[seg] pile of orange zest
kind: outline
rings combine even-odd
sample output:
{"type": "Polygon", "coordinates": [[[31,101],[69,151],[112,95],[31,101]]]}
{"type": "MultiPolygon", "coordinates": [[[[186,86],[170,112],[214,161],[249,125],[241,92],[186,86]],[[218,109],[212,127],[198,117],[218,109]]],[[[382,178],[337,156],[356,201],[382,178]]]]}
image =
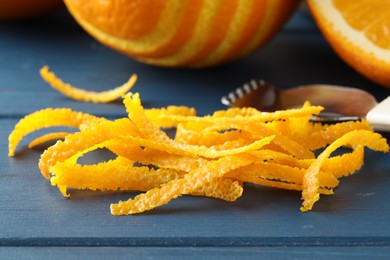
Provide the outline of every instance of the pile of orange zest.
{"type": "Polygon", "coordinates": [[[364,163],[364,146],[376,151],[388,152],[389,148],[386,140],[380,134],[373,132],[369,123],[365,121],[339,123],[334,125],[315,124],[309,121],[312,114],[318,114],[322,108],[306,104],[301,108],[269,113],[263,113],[251,108],[236,108],[218,111],[210,115],[198,116],[193,108],[172,106],[164,108],[144,109],[139,94],[128,93],[122,97],[129,117],[111,120],[65,109],[47,109],[28,115],[19,122],[10,136],[10,149],[12,156],[18,142],[27,134],[39,129],[58,125],[73,126],[79,128],[43,151],[38,164],[42,174],[67,197],[71,195],[70,189],[110,191],[135,191],[140,193],[136,197],[110,205],[112,215],[124,215],[141,213],[166,204],[183,195],[206,196],[235,202],[242,194],[246,183],[261,185],[284,189],[301,191],[303,200],[302,211],[309,211],[322,194],[331,195],[340,183],[340,178],[355,173],[364,163]],[[107,149],[113,153],[114,159],[94,164],[79,164],[78,159],[98,149],[107,149]],[[329,157],[333,152],[342,147],[346,148],[341,155],[329,157]],[[163,130],[168,127],[176,130],[174,136],[170,136],[163,130]],[[324,149],[317,158],[318,149],[324,149]]]}
{"type": "Polygon", "coordinates": [[[119,98],[130,90],[136,82],[137,78],[135,74],[131,76],[129,80],[121,86],[105,91],[100,92],[88,91],[83,89],[77,88],[69,84],[65,83],[52,72],[50,71],[48,66],[41,67],[40,73],[43,79],[53,88],[60,92],[64,95],[70,98],[78,101],[100,103],[107,103],[115,100],[119,98]]]}

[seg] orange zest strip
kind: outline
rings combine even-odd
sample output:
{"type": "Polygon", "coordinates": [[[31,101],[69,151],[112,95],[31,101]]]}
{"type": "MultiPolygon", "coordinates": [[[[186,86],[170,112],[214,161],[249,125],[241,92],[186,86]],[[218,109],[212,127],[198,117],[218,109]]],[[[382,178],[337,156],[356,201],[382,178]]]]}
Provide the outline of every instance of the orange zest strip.
{"type": "MultiPolygon", "coordinates": [[[[259,178],[268,180],[272,180],[280,182],[300,185],[302,190],[303,179],[306,169],[293,167],[286,165],[282,165],[277,163],[267,162],[260,162],[238,169],[233,172],[228,173],[226,176],[244,181],[245,180],[241,178],[259,178]]],[[[337,178],[334,177],[332,173],[320,171],[319,176],[319,181],[320,187],[334,188],[338,186],[339,182],[337,178]]]]}
{"type": "Polygon", "coordinates": [[[179,122],[174,120],[173,121],[172,115],[177,115],[186,117],[187,116],[195,116],[197,111],[193,108],[191,108],[183,106],[167,106],[169,107],[159,109],[155,108],[149,109],[145,109],[145,113],[146,115],[152,123],[161,127],[169,128],[177,126],[179,122]]]}
{"type": "Polygon", "coordinates": [[[211,127],[195,131],[195,130],[185,128],[182,124],[179,124],[176,129],[175,140],[177,142],[185,144],[200,145],[208,147],[214,146],[215,147],[219,146],[221,147],[223,146],[228,147],[227,142],[239,142],[239,140],[243,140],[243,143],[247,144],[254,141],[251,137],[251,135],[245,132],[236,129],[228,131],[220,131],[220,127],[211,127]]]}
{"type": "MultiPolygon", "coordinates": [[[[187,173],[181,170],[189,171],[197,168],[201,164],[196,164],[183,161],[186,167],[176,170],[174,168],[180,165],[180,160],[173,158],[168,168],[160,168],[156,170],[146,167],[134,166],[134,161],[119,156],[114,160],[93,165],[85,165],[75,164],[78,158],[91,151],[100,148],[108,147],[115,144],[119,145],[123,145],[123,140],[117,139],[112,139],[93,146],[79,152],[62,162],[57,162],[50,170],[53,174],[50,180],[53,185],[57,186],[61,192],[65,197],[70,197],[67,193],[67,188],[71,188],[97,190],[132,190],[145,191],[159,186],[169,181],[181,178],[187,173]]],[[[229,201],[233,201],[242,195],[243,189],[241,184],[234,180],[220,178],[212,180],[206,185],[194,190],[190,195],[213,197],[229,201]]],[[[166,166],[170,156],[162,155],[159,159],[156,157],[151,160],[160,166],[166,166]],[[159,160],[166,163],[158,163],[159,160]]],[[[144,150],[139,150],[142,152],[130,153],[135,155],[134,159],[142,163],[144,158],[150,158],[149,154],[142,154],[144,150]]],[[[129,152],[128,146],[122,148],[129,152]]],[[[149,163],[150,161],[143,161],[149,163]]]]}
{"type": "Polygon", "coordinates": [[[236,129],[247,132],[247,133],[251,134],[253,139],[257,140],[266,136],[271,136],[271,135],[275,136],[273,143],[278,146],[283,150],[299,158],[314,158],[314,153],[299,143],[271,128],[266,123],[250,121],[245,124],[241,122],[232,122],[226,121],[228,122],[219,122],[219,126],[223,129],[236,129]]]}
{"type": "Polygon", "coordinates": [[[212,115],[213,118],[224,117],[229,117],[233,118],[238,116],[249,117],[254,116],[258,116],[262,115],[262,112],[254,108],[248,107],[245,107],[241,108],[229,108],[225,110],[221,110],[215,111],[212,115]]]}
{"type": "Polygon", "coordinates": [[[124,215],[140,213],[168,203],[171,200],[183,194],[188,194],[209,182],[215,178],[221,177],[227,172],[252,163],[257,159],[255,156],[251,156],[247,154],[239,154],[241,155],[227,156],[215,161],[212,161],[190,172],[182,179],[171,181],[159,188],[152,189],[145,193],[139,195],[134,198],[127,201],[121,201],[117,204],[111,204],[111,213],[114,215],[124,215]]]}
{"type": "MultiPolygon", "coordinates": [[[[302,185],[293,183],[288,183],[280,181],[274,180],[262,179],[264,178],[253,176],[247,176],[243,175],[239,177],[241,181],[258,185],[266,186],[271,187],[288,190],[302,191],[302,185]]],[[[320,186],[319,191],[320,194],[328,195],[332,195],[333,193],[333,189],[327,188],[321,188],[320,186]]]]}
{"type": "Polygon", "coordinates": [[[268,112],[263,112],[258,114],[250,115],[224,116],[214,116],[210,115],[201,117],[194,116],[190,116],[172,115],[170,119],[180,122],[187,122],[207,124],[214,124],[227,123],[244,125],[254,123],[261,123],[273,121],[278,120],[286,120],[292,117],[299,117],[315,115],[319,114],[323,109],[323,107],[317,106],[309,106],[296,109],[291,109],[280,111],[276,111],[272,113],[268,112]]]}
{"type": "MultiPolygon", "coordinates": [[[[164,168],[188,172],[197,167],[208,162],[209,160],[199,157],[186,156],[182,154],[172,154],[165,151],[152,149],[149,147],[142,147],[136,144],[126,142],[121,138],[116,138],[114,137],[95,144],[75,152],[74,155],[67,156],[64,160],[72,160],[72,163],[76,163],[77,158],[90,151],[101,148],[107,148],[117,155],[134,162],[138,162],[145,165],[152,165],[160,168],[164,168]]],[[[76,142],[76,139],[72,140],[76,142]]]]}
{"type": "Polygon", "coordinates": [[[360,121],[354,121],[344,122],[336,124],[332,124],[327,126],[324,126],[321,130],[317,131],[312,131],[309,138],[302,137],[300,140],[304,141],[309,145],[311,149],[315,150],[318,149],[323,148],[330,144],[345,134],[351,131],[356,130],[372,130],[372,128],[366,120],[360,121]]]}
{"type": "Polygon", "coordinates": [[[147,116],[146,112],[141,103],[140,97],[138,93],[128,93],[124,98],[123,102],[126,108],[126,110],[130,119],[135,125],[139,130],[140,133],[142,133],[143,137],[148,138],[152,140],[166,142],[171,140],[166,133],[161,130],[159,126],[153,123],[147,116]]]}
{"type": "Polygon", "coordinates": [[[366,120],[356,121],[351,121],[328,125],[318,124],[314,124],[310,122],[308,117],[293,117],[282,121],[281,120],[269,122],[267,126],[280,133],[284,136],[304,146],[305,148],[313,151],[325,147],[343,135],[353,130],[372,130],[372,128],[366,120]]]}
{"type": "Polygon", "coordinates": [[[85,124],[101,120],[105,120],[98,117],[88,114],[80,112],[77,112],[67,108],[63,108],[55,109],[50,108],[46,109],[43,109],[28,115],[23,118],[15,125],[14,129],[9,136],[9,151],[8,156],[15,156],[15,150],[18,144],[23,138],[25,136],[31,133],[40,129],[59,126],[72,127],[79,127],[83,124],[85,124]]]}
{"type": "MultiPolygon", "coordinates": [[[[134,166],[133,162],[122,157],[117,157],[116,159],[94,165],[87,165],[73,164],[71,159],[60,162],[51,168],[53,175],[50,180],[53,186],[57,186],[65,197],[71,196],[67,192],[67,188],[109,191],[123,190],[128,191],[145,191],[156,188],[169,181],[175,180],[184,177],[185,172],[162,168],[158,169],[154,169],[144,166],[134,166]]],[[[222,199],[228,201],[233,201],[242,195],[243,189],[242,185],[237,181],[224,178],[219,178],[213,180],[206,185],[194,190],[190,195],[200,196],[204,196],[222,199]]]]}
{"type": "Polygon", "coordinates": [[[242,196],[243,190],[243,185],[238,181],[227,178],[215,178],[206,184],[199,187],[190,193],[191,195],[198,196],[203,196],[221,199],[227,201],[233,202],[242,196]]]}
{"type": "Polygon", "coordinates": [[[55,165],[56,162],[65,160],[80,151],[111,138],[117,137],[121,135],[138,135],[138,131],[129,119],[125,118],[112,121],[106,120],[92,125],[82,131],[66,136],[64,140],[58,142],[44,151],[41,156],[38,165],[44,178],[49,178],[50,174],[49,168],[55,165]]]}
{"type": "Polygon", "coordinates": [[[117,99],[126,93],[132,88],[135,83],[137,79],[136,74],[132,75],[128,81],[122,85],[113,89],[101,92],[87,91],[83,89],[77,88],[69,84],[65,83],[60,79],[52,72],[50,71],[48,66],[41,67],[40,73],[43,79],[50,85],[55,89],[60,92],[64,95],[72,99],[85,102],[103,103],[107,103],[113,101],[117,99]]]}
{"type": "MultiPolygon", "coordinates": [[[[134,163],[124,158],[118,157],[117,159],[93,165],[86,165],[74,164],[69,160],[65,160],[64,162],[60,162],[51,168],[53,175],[50,180],[52,185],[60,187],[61,192],[66,191],[66,188],[87,189],[91,190],[112,191],[118,190],[133,191],[145,191],[159,186],[171,180],[183,177],[184,173],[168,169],[151,169],[145,166],[133,166],[134,163]]],[[[66,197],[70,196],[66,193],[62,193],[66,197]]]]}
{"type": "Polygon", "coordinates": [[[70,132],[52,132],[54,133],[49,133],[38,137],[29,143],[28,148],[33,148],[46,142],[56,140],[62,139],[66,136],[72,133],[70,132]]]}
{"type": "Polygon", "coordinates": [[[357,146],[352,152],[341,155],[328,158],[327,162],[320,168],[325,171],[330,172],[337,178],[345,177],[355,172],[363,166],[364,162],[364,146],[357,146]]]}
{"type": "Polygon", "coordinates": [[[319,198],[319,194],[318,190],[320,185],[319,186],[318,174],[322,166],[328,159],[332,152],[333,152],[340,147],[345,146],[351,146],[355,147],[362,146],[366,146],[371,149],[376,151],[389,152],[389,147],[385,139],[379,134],[366,130],[354,130],[344,135],[328,146],[317,158],[307,170],[304,176],[303,189],[302,193],[303,203],[301,209],[304,212],[312,209],[313,205],[319,198]]]}
{"type": "Polygon", "coordinates": [[[125,137],[121,137],[124,141],[144,147],[148,147],[170,153],[181,155],[187,155],[198,156],[206,158],[217,158],[229,155],[237,154],[248,151],[252,151],[260,149],[271,142],[274,138],[274,136],[270,136],[256,141],[248,145],[236,148],[225,150],[217,150],[203,146],[187,145],[174,142],[165,143],[153,141],[148,139],[144,139],[137,137],[127,136],[125,137]]]}

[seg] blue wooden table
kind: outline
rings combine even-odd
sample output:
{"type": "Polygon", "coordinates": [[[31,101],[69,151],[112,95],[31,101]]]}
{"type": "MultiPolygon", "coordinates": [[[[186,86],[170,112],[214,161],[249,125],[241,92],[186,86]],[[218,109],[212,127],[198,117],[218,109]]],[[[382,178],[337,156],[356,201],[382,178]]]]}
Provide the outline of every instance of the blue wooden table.
{"type": "Polygon", "coordinates": [[[265,187],[246,187],[242,198],[234,203],[205,198],[185,196],[145,214],[122,217],[111,216],[108,205],[135,195],[127,193],[106,193],[82,191],[72,191],[72,199],[66,199],[40,175],[37,164],[42,149],[27,150],[26,146],[31,137],[24,140],[18,148],[18,156],[7,158],[8,136],[17,121],[26,114],[47,107],[69,107],[77,110],[111,118],[124,117],[126,112],[120,102],[105,104],[82,103],[70,100],[50,88],[40,77],[38,71],[44,65],[49,65],[59,76],[77,86],[97,91],[120,85],[134,72],[140,77],[133,90],[139,92],[146,108],[170,105],[185,105],[195,107],[200,115],[224,108],[220,103],[220,96],[254,77],[263,78],[282,88],[309,83],[327,83],[359,87],[370,91],[380,100],[390,94],[389,90],[378,86],[362,77],[347,66],[333,53],[307,14],[299,12],[293,17],[283,31],[264,48],[249,57],[220,67],[196,70],[159,68],[139,63],[102,46],[80,29],[66,12],[62,10],[49,16],[26,22],[0,23],[0,248],[0,258],[103,258],[187,258],[202,259],[222,257],[226,259],[247,258],[313,258],[364,259],[371,257],[387,259],[390,255],[390,156],[368,151],[363,168],[356,174],[343,180],[333,196],[323,196],[312,212],[300,213],[300,192],[278,190],[265,187]]]}

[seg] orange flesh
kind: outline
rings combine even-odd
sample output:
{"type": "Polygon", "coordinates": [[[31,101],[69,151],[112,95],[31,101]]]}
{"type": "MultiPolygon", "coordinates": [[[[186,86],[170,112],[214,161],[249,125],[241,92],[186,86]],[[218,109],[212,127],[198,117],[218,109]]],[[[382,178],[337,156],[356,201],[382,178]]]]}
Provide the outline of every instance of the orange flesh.
{"type": "Polygon", "coordinates": [[[366,37],[379,47],[390,50],[390,10],[383,11],[390,8],[390,1],[386,0],[370,0],[354,1],[352,6],[351,1],[339,0],[332,0],[335,6],[341,13],[348,24],[353,28],[360,31],[363,31],[366,37]]]}

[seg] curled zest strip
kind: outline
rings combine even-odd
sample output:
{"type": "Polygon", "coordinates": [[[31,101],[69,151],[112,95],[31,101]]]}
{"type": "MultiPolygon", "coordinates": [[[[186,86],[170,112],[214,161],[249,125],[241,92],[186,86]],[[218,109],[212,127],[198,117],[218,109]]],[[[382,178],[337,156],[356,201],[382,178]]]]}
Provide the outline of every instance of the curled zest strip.
{"type": "Polygon", "coordinates": [[[203,196],[221,199],[227,201],[234,201],[241,197],[243,192],[243,186],[241,182],[227,178],[215,178],[209,182],[205,185],[199,187],[190,193],[191,195],[198,196],[203,196]]]}
{"type": "Polygon", "coordinates": [[[242,153],[243,152],[256,150],[260,149],[271,142],[274,138],[274,136],[270,136],[256,141],[248,145],[236,148],[218,151],[214,149],[203,146],[199,146],[182,144],[177,143],[173,141],[168,143],[157,142],[150,140],[136,137],[128,136],[126,137],[121,137],[126,141],[144,147],[148,147],[170,153],[181,155],[187,155],[198,156],[206,158],[217,158],[229,155],[242,153]]]}
{"type": "Polygon", "coordinates": [[[55,89],[60,92],[64,95],[72,99],[85,102],[102,103],[107,103],[113,101],[117,99],[126,93],[132,88],[135,83],[137,79],[136,74],[132,75],[128,81],[122,85],[113,89],[101,92],[87,91],[83,89],[77,88],[67,83],[65,83],[60,79],[52,72],[50,71],[48,66],[41,67],[40,73],[43,79],[50,85],[55,89]]]}
{"type": "Polygon", "coordinates": [[[157,108],[145,109],[145,113],[148,119],[153,123],[160,126],[161,127],[169,128],[176,127],[178,123],[178,121],[172,120],[172,116],[174,115],[185,116],[195,116],[197,111],[193,108],[191,108],[183,106],[169,106],[165,108],[157,108]]]}
{"type": "Polygon", "coordinates": [[[62,139],[68,135],[72,133],[70,132],[55,132],[51,133],[45,134],[39,137],[38,137],[29,143],[28,148],[31,149],[46,142],[56,140],[62,139]]]}
{"type": "Polygon", "coordinates": [[[78,152],[109,139],[124,135],[139,135],[137,129],[135,129],[134,125],[127,117],[113,121],[108,120],[99,122],[95,124],[90,125],[90,127],[83,129],[84,130],[73,134],[67,135],[63,141],[59,141],[54,145],[45,150],[41,156],[38,165],[43,176],[48,179],[50,176],[50,167],[55,165],[56,162],[65,160],[72,156],[78,152]]]}
{"type": "Polygon", "coordinates": [[[319,198],[319,191],[318,193],[319,185],[318,175],[322,166],[328,159],[332,152],[333,152],[340,147],[348,145],[352,145],[356,148],[360,146],[366,146],[371,149],[376,151],[389,152],[389,147],[385,139],[379,134],[371,131],[365,130],[354,130],[344,135],[328,146],[317,158],[307,170],[304,176],[303,189],[302,193],[303,203],[300,211],[306,211],[311,210],[314,204],[319,198]]]}
{"type": "Polygon", "coordinates": [[[79,128],[81,125],[86,124],[104,119],[88,114],[80,112],[77,112],[67,108],[61,108],[57,109],[47,108],[33,113],[26,116],[19,121],[15,126],[13,130],[9,136],[9,151],[8,155],[12,157],[15,155],[15,150],[20,141],[24,138],[23,137],[31,133],[40,129],[59,126],[72,127],[79,128]]]}
{"type": "MultiPolygon", "coordinates": [[[[302,191],[302,187],[303,177],[306,170],[305,168],[292,167],[290,166],[277,163],[269,162],[257,162],[250,165],[236,170],[227,174],[227,177],[235,178],[243,181],[248,178],[253,178],[276,181],[274,183],[294,184],[298,187],[300,187],[298,190],[302,191]]],[[[319,174],[319,179],[320,187],[334,188],[338,186],[339,182],[337,178],[331,173],[321,171],[319,174]]]]}
{"type": "Polygon", "coordinates": [[[276,111],[272,113],[268,112],[264,112],[256,114],[252,113],[248,115],[246,114],[242,115],[242,114],[234,116],[222,116],[218,114],[218,116],[209,115],[201,117],[196,116],[192,116],[172,115],[170,119],[179,122],[202,124],[211,125],[217,124],[228,123],[244,125],[254,123],[263,123],[278,120],[287,120],[293,117],[302,117],[310,115],[316,115],[320,113],[323,109],[323,107],[317,106],[310,106],[296,109],[291,109],[280,111],[276,111]]]}
{"type": "Polygon", "coordinates": [[[140,133],[142,133],[142,136],[151,140],[164,142],[168,142],[171,140],[166,133],[161,130],[159,125],[154,124],[148,117],[146,112],[141,103],[140,97],[138,93],[129,93],[124,96],[123,102],[126,108],[129,118],[135,125],[139,130],[140,133]]]}

